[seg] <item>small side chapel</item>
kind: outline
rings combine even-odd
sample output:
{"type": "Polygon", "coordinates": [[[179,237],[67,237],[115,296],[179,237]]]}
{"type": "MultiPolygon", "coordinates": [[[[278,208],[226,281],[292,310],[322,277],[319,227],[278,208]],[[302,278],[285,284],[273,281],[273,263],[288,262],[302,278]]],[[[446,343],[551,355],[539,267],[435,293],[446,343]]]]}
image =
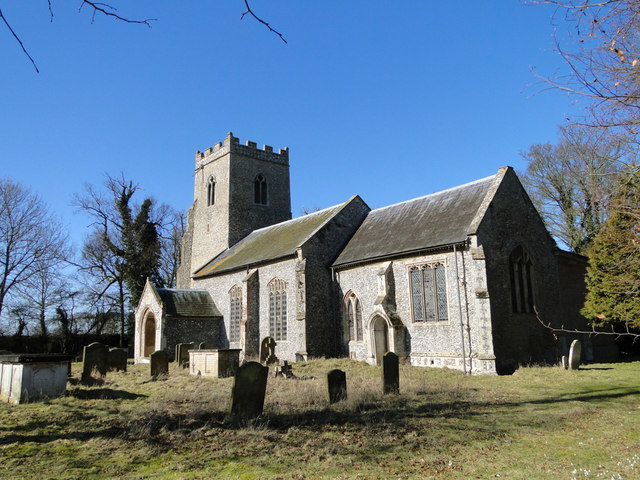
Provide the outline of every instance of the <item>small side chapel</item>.
{"type": "Polygon", "coordinates": [[[176,343],[205,342],[209,349],[241,349],[242,360],[259,358],[261,341],[267,337],[275,339],[275,354],[280,360],[297,361],[323,356],[343,356],[377,365],[385,352],[392,351],[413,365],[456,368],[469,373],[509,373],[523,363],[558,360],[559,342],[537,321],[534,307],[545,321],[580,326],[579,309],[566,306],[580,304],[584,258],[559,250],[512,168],[503,166],[494,175],[427,196],[373,210],[357,195],[336,206],[293,219],[291,213],[288,149],[259,148],[248,140],[244,146],[230,132],[223,142],[196,154],[194,200],[188,212],[176,289],[161,289],[148,282],[135,313],[135,362],[146,362],[153,351],[162,349],[172,355],[176,343]]]}

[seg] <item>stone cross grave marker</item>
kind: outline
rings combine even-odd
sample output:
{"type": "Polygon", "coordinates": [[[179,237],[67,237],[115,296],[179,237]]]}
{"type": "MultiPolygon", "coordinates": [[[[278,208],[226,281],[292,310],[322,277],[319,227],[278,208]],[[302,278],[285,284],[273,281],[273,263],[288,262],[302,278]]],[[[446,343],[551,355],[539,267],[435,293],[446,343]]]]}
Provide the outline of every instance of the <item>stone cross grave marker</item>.
{"type": "Polygon", "coordinates": [[[262,414],[265,396],[266,386],[269,369],[257,362],[251,361],[239,367],[235,373],[232,389],[229,410],[229,414],[236,419],[241,420],[247,420],[257,417],[262,414]]]}
{"type": "Polygon", "coordinates": [[[329,403],[332,404],[338,402],[347,398],[347,392],[346,375],[344,371],[338,369],[334,369],[327,373],[327,384],[329,403]]]}
{"type": "Polygon", "coordinates": [[[572,341],[569,354],[569,367],[571,370],[575,370],[579,369],[580,364],[581,352],[581,342],[576,339],[572,341]]]}
{"type": "Polygon", "coordinates": [[[278,360],[275,354],[275,348],[277,344],[275,340],[269,336],[263,339],[261,343],[260,350],[260,362],[269,365],[277,362],[278,360]]]}
{"type": "Polygon", "coordinates": [[[108,366],[109,370],[122,371],[126,372],[127,368],[127,359],[128,353],[126,349],[122,348],[111,348],[108,352],[108,366]]]}
{"type": "Polygon", "coordinates": [[[163,374],[168,374],[168,354],[162,350],[158,350],[150,355],[150,374],[153,378],[163,374]]]}
{"type": "Polygon", "coordinates": [[[101,376],[106,376],[108,369],[108,353],[109,347],[99,342],[95,342],[83,348],[83,368],[81,378],[81,382],[90,382],[92,378],[92,373],[94,369],[98,371],[101,376]]]}
{"type": "Polygon", "coordinates": [[[399,394],[399,360],[397,355],[393,352],[388,352],[383,355],[382,368],[383,392],[385,394],[399,394]]]}
{"type": "Polygon", "coordinates": [[[194,341],[189,343],[178,343],[175,348],[175,360],[178,364],[184,368],[188,367],[189,363],[189,350],[194,349],[194,341]]]}

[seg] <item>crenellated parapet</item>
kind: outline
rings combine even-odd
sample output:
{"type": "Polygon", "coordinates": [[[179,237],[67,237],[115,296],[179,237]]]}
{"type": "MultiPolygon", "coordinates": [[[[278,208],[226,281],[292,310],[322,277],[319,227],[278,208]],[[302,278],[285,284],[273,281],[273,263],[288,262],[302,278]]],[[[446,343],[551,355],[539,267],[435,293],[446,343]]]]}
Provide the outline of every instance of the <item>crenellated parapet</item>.
{"type": "Polygon", "coordinates": [[[262,149],[258,148],[256,143],[251,141],[246,141],[245,145],[240,144],[239,139],[229,132],[223,142],[216,143],[213,147],[208,148],[203,152],[197,151],[195,155],[196,168],[201,168],[205,165],[229,153],[235,153],[252,158],[268,161],[285,165],[289,165],[289,148],[279,149],[279,152],[274,152],[272,147],[264,144],[262,149]]]}

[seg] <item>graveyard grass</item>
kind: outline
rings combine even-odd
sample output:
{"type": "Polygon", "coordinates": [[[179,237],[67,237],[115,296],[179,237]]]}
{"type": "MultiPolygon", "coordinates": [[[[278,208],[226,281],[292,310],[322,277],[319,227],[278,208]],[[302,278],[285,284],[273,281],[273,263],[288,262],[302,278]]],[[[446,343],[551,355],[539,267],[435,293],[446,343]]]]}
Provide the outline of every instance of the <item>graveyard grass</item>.
{"type": "Polygon", "coordinates": [[[270,479],[503,478],[521,479],[538,478],[640,478],[640,362],[584,365],[579,371],[566,371],[558,367],[523,367],[510,377],[466,377],[455,371],[400,366],[400,395],[382,395],[381,369],[343,359],[326,359],[292,365],[294,374],[307,379],[268,378],[264,414],[248,424],[238,424],[225,419],[233,380],[188,376],[188,371],[171,364],[169,375],[153,380],[149,378],[149,365],[130,365],[128,373],[110,372],[103,381],[87,387],[79,383],[81,364],[73,364],[74,374],[65,397],[15,406],[0,403],[0,478],[177,478],[270,479]],[[328,404],[325,374],[334,367],[346,371],[349,398],[334,404],[328,404]]]}

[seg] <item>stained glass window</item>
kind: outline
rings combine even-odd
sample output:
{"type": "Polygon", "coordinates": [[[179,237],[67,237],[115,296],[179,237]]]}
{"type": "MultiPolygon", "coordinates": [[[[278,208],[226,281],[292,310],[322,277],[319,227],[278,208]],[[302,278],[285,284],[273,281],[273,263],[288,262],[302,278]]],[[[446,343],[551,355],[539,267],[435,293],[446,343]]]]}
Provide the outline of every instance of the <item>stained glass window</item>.
{"type": "Polygon", "coordinates": [[[287,339],[287,305],[286,282],[280,279],[274,279],[268,284],[269,296],[269,324],[270,336],[278,341],[287,339]]]}
{"type": "Polygon", "coordinates": [[[422,265],[412,267],[409,272],[411,299],[413,322],[421,322],[444,321],[448,321],[448,308],[445,266],[441,263],[422,265]]]}

